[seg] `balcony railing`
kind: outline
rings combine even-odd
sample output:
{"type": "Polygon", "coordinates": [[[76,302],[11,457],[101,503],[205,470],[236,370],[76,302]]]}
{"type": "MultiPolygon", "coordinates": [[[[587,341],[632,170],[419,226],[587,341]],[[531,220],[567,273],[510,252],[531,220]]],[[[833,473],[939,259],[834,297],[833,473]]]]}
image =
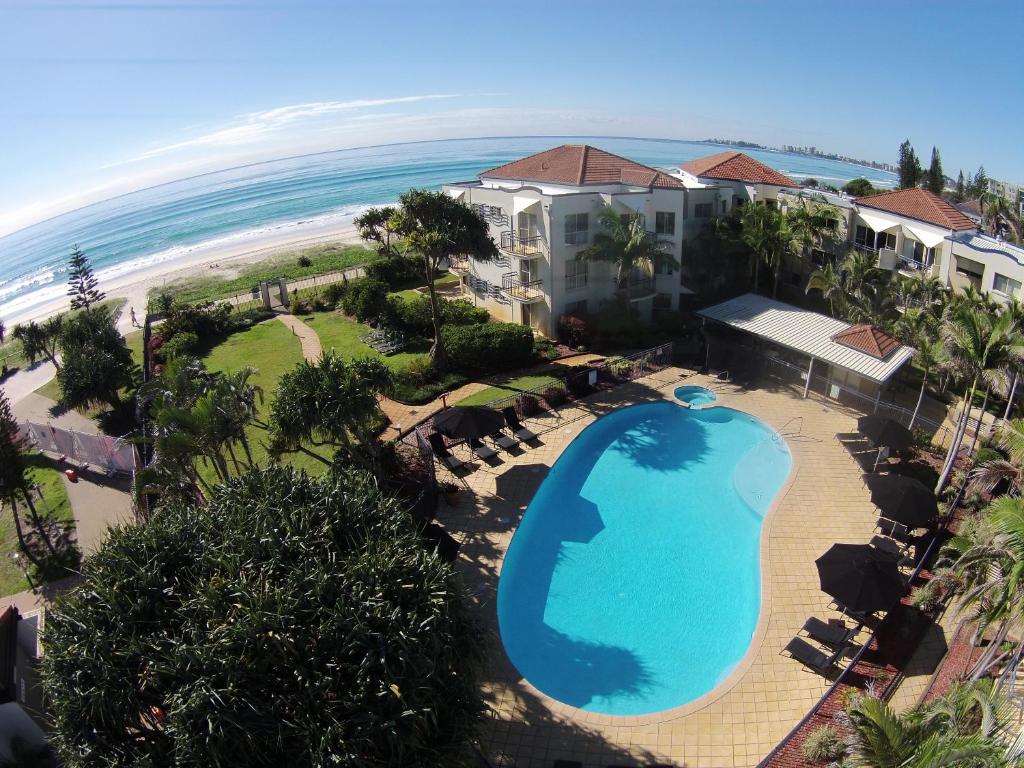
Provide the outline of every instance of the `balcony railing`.
{"type": "Polygon", "coordinates": [[[932,265],[918,261],[912,258],[900,255],[898,258],[900,270],[908,270],[917,272],[922,271],[930,271],[932,265]]]}
{"type": "Polygon", "coordinates": [[[628,295],[631,302],[651,297],[656,294],[655,285],[655,278],[652,276],[644,276],[642,277],[631,277],[623,283],[619,283],[618,279],[613,279],[616,293],[623,296],[628,295]]]}
{"type": "Polygon", "coordinates": [[[523,237],[514,232],[509,231],[501,233],[500,249],[508,253],[524,258],[534,258],[543,256],[545,242],[543,237],[539,235],[528,237],[523,237]]]}
{"type": "Polygon", "coordinates": [[[502,276],[502,293],[518,302],[529,303],[543,300],[542,280],[523,281],[517,273],[507,273],[502,276]]]}
{"type": "Polygon", "coordinates": [[[499,226],[508,226],[510,222],[510,218],[500,206],[495,206],[473,203],[470,207],[475,211],[486,221],[499,226]]]}
{"type": "Polygon", "coordinates": [[[466,255],[450,255],[448,258],[448,270],[454,274],[461,275],[468,273],[470,268],[469,261],[469,257],[466,255]]]}

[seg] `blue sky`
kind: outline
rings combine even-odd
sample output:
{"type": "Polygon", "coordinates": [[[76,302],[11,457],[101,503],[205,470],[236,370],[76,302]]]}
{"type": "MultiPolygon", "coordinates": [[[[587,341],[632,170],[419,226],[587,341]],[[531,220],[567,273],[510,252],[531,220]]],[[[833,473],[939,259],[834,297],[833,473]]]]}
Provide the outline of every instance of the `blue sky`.
{"type": "Polygon", "coordinates": [[[900,141],[909,137],[926,163],[933,144],[940,146],[947,174],[984,165],[991,176],[1024,182],[1024,154],[1020,150],[1024,112],[1018,39],[1024,20],[1024,2],[803,2],[679,2],[579,0],[456,1],[268,2],[170,0],[82,2],[0,0],[0,232],[93,200],[194,173],[287,155],[395,141],[487,135],[594,134],[678,138],[733,137],[773,144],[811,145],[863,158],[893,161],[900,141]]]}

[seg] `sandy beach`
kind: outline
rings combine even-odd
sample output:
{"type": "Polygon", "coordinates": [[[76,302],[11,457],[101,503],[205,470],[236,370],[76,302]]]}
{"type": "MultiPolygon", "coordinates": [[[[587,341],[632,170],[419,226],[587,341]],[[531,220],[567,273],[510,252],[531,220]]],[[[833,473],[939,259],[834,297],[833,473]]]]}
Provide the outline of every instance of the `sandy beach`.
{"type": "MultiPolygon", "coordinates": [[[[270,258],[279,254],[328,243],[362,244],[362,240],[350,219],[342,222],[317,223],[289,228],[283,231],[273,231],[236,242],[202,244],[177,258],[111,276],[101,270],[97,272],[101,288],[109,298],[125,298],[127,302],[119,324],[123,333],[131,329],[130,309],[134,308],[140,320],[143,315],[148,291],[179,279],[197,275],[220,276],[226,279],[236,276],[241,267],[270,258]]],[[[62,296],[1,317],[8,328],[32,320],[39,321],[69,308],[68,297],[62,296]]]]}

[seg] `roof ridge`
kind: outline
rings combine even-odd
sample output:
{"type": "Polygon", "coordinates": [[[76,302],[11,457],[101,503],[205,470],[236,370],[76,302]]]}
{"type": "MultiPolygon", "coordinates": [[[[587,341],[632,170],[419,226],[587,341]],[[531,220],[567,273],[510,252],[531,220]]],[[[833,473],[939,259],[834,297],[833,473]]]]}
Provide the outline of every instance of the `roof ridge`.
{"type": "Polygon", "coordinates": [[[582,185],[584,177],[589,146],[590,145],[584,144],[582,146],[582,151],[580,154],[580,160],[577,177],[577,184],[582,185]]]}

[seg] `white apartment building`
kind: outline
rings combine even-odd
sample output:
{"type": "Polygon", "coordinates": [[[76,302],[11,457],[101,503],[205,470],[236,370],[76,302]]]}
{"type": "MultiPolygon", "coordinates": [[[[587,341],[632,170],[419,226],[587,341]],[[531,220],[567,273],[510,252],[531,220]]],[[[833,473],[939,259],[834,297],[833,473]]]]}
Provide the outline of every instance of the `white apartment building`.
{"type": "Polygon", "coordinates": [[[947,269],[948,277],[944,277],[948,284],[961,287],[968,283],[1002,301],[1013,299],[1024,300],[1021,289],[1024,278],[1024,248],[990,236],[973,232],[960,232],[948,239],[952,257],[947,269]]]}
{"type": "MultiPolygon", "coordinates": [[[[588,145],[564,145],[482,172],[477,180],[444,185],[445,192],[476,209],[490,225],[492,237],[499,248],[499,258],[486,261],[453,256],[449,269],[460,277],[463,293],[500,320],[525,324],[546,335],[556,336],[558,320],[562,314],[593,312],[618,294],[614,265],[582,261],[576,256],[593,241],[601,209],[608,206],[626,216],[641,215],[649,232],[663,242],[666,252],[682,263],[684,241],[695,237],[708,219],[726,213],[742,201],[776,205],[779,189],[798,189],[797,183],[739,152],[726,152],[664,171],[645,166],[588,145]]],[[[628,296],[643,317],[650,317],[655,310],[678,308],[681,296],[692,292],[681,282],[679,270],[665,267],[652,275],[637,273],[629,277],[628,296]]]]}

